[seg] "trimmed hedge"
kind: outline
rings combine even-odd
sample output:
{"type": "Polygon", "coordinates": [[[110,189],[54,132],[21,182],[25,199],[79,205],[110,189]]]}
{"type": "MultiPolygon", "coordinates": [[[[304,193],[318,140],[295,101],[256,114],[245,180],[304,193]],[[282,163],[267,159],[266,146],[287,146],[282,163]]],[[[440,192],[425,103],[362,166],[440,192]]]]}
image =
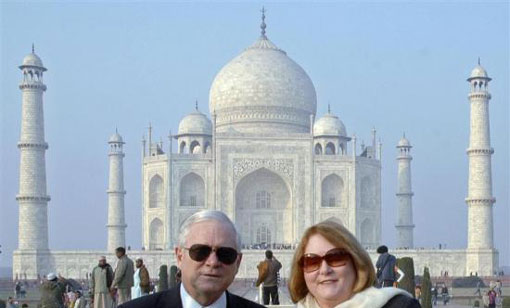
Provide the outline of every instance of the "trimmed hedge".
{"type": "Polygon", "coordinates": [[[169,284],[170,288],[177,286],[177,284],[176,275],[178,270],[177,266],[173,265],[170,267],[170,271],[169,284]]]}
{"type": "Polygon", "coordinates": [[[432,285],[431,284],[430,275],[428,267],[424,267],[424,273],[422,281],[422,300],[421,304],[422,308],[432,308],[432,298],[431,289],[432,285]]]}
{"type": "Polygon", "coordinates": [[[396,263],[397,267],[401,269],[404,273],[404,277],[398,285],[398,287],[410,293],[415,298],[415,281],[414,262],[412,258],[408,257],[398,258],[396,263]]]}
{"type": "Polygon", "coordinates": [[[159,273],[158,292],[160,292],[168,289],[168,276],[167,265],[162,265],[161,264],[159,273]]]}

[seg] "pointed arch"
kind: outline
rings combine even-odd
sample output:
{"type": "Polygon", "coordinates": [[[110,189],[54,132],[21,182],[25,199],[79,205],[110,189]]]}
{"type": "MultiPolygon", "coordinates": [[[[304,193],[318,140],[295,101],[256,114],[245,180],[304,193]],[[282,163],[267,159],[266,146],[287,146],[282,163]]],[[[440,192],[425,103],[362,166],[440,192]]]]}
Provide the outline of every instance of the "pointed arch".
{"type": "Polygon", "coordinates": [[[322,147],[320,143],[317,143],[315,146],[315,150],[314,150],[316,155],[322,155],[323,149],[322,151],[322,147]]]}
{"type": "Polygon", "coordinates": [[[186,153],[186,142],[184,141],[183,140],[180,144],[179,149],[179,153],[182,154],[186,153]]]}
{"type": "Polygon", "coordinates": [[[370,177],[366,176],[361,179],[360,186],[360,207],[365,209],[372,208],[375,195],[375,189],[374,184],[370,177]]]}
{"type": "Polygon", "coordinates": [[[191,172],[182,178],[180,184],[180,206],[193,207],[205,207],[205,187],[204,180],[197,173],[191,172]]]}
{"type": "Polygon", "coordinates": [[[162,221],[158,218],[156,218],[152,220],[152,221],[149,228],[149,249],[152,250],[159,250],[163,249],[164,241],[164,229],[162,221]]]}
{"type": "Polygon", "coordinates": [[[344,194],[344,183],[341,177],[336,174],[331,174],[324,178],[321,185],[321,207],[341,207],[343,202],[342,198],[344,194]]]}
{"type": "Polygon", "coordinates": [[[361,244],[365,247],[369,247],[369,246],[376,241],[374,241],[375,237],[375,232],[374,234],[375,229],[371,219],[367,218],[366,217],[361,224],[360,229],[360,240],[361,244]]]}
{"type": "Polygon", "coordinates": [[[151,178],[151,179],[149,183],[149,208],[160,208],[164,207],[164,189],[163,180],[161,176],[157,174],[151,178]]]}
{"type": "Polygon", "coordinates": [[[195,140],[191,142],[190,147],[190,153],[193,154],[200,154],[201,152],[201,147],[199,142],[195,140]]]}
{"type": "Polygon", "coordinates": [[[327,143],[325,150],[325,154],[328,155],[335,155],[336,153],[335,146],[332,142],[328,142],[330,143],[327,143]]]}
{"type": "Polygon", "coordinates": [[[292,243],[292,206],[291,191],[288,184],[280,175],[273,171],[266,168],[259,168],[244,176],[238,183],[235,188],[235,224],[239,229],[244,243],[248,245],[254,245],[261,244],[260,240],[270,238],[271,242],[277,244],[292,243]]]}

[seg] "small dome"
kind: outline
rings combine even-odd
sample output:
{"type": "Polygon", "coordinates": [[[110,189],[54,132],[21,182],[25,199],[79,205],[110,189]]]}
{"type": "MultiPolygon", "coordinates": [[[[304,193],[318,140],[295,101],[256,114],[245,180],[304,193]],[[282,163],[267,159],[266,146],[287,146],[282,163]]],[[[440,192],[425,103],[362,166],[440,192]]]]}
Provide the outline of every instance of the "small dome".
{"type": "Polygon", "coordinates": [[[347,134],[345,126],[339,118],[331,113],[328,113],[322,117],[315,122],[314,127],[314,136],[347,136],[347,134]]]}
{"type": "Polygon", "coordinates": [[[123,140],[123,139],[120,134],[119,135],[117,131],[116,133],[111,136],[109,140],[109,143],[124,143],[123,140]]]}
{"type": "Polygon", "coordinates": [[[212,135],[212,124],[205,114],[201,113],[201,112],[197,110],[186,116],[180,121],[178,131],[178,135],[212,135]]]}
{"type": "Polygon", "coordinates": [[[24,57],[22,66],[32,66],[44,68],[42,61],[35,53],[31,53],[24,57]]]}
{"type": "Polygon", "coordinates": [[[404,136],[399,140],[397,148],[398,147],[412,147],[408,139],[404,136]]]}
{"type": "Polygon", "coordinates": [[[467,79],[470,80],[476,78],[488,79],[490,80],[486,71],[481,65],[477,65],[471,72],[470,77],[467,79]]]}

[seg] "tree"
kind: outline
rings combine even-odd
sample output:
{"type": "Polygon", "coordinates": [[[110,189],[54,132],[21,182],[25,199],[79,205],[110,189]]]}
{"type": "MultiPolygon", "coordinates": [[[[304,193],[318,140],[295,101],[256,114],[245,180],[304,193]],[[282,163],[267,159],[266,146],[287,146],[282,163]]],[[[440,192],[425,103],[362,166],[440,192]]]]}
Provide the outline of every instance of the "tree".
{"type": "Polygon", "coordinates": [[[424,267],[424,273],[422,283],[422,299],[421,306],[424,308],[432,308],[432,296],[431,291],[432,283],[431,285],[430,275],[428,267],[424,267]]]}
{"type": "Polygon", "coordinates": [[[159,273],[158,292],[160,292],[168,289],[168,278],[167,265],[162,265],[161,264],[159,273]]]}
{"type": "Polygon", "coordinates": [[[170,288],[177,286],[177,284],[176,275],[178,270],[177,266],[173,265],[170,267],[170,271],[169,284],[170,288]]]}
{"type": "Polygon", "coordinates": [[[414,298],[415,294],[415,280],[414,263],[413,258],[407,257],[397,259],[396,266],[404,272],[404,278],[399,282],[398,287],[410,293],[414,298]]]}

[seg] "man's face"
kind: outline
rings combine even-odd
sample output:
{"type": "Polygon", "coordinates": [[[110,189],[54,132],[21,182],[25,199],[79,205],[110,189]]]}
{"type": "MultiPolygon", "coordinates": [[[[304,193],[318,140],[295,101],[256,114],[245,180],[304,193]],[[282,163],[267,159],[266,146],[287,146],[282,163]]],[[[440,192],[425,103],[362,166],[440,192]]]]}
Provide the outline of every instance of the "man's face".
{"type": "Polygon", "coordinates": [[[142,266],[143,262],[141,260],[137,260],[136,263],[136,267],[139,268],[142,266]]]}
{"type": "Polygon", "coordinates": [[[104,266],[106,264],[106,260],[102,259],[100,260],[99,261],[99,266],[104,266]]]}
{"type": "Polygon", "coordinates": [[[115,252],[117,257],[118,258],[120,259],[124,254],[122,252],[118,251],[115,252]]]}
{"type": "MultiPolygon", "coordinates": [[[[199,262],[195,261],[190,258],[188,249],[177,247],[175,250],[177,258],[178,267],[182,269],[182,282],[187,292],[202,305],[208,305],[216,301],[232,282],[238,270],[243,255],[239,254],[235,262],[229,265],[222,263],[218,259],[214,251],[203,261],[199,262]]],[[[188,248],[195,244],[201,244],[210,246],[214,248],[225,247],[236,248],[236,240],[235,233],[230,226],[226,225],[214,220],[209,220],[193,224],[187,237],[185,247],[188,248]]]]}

